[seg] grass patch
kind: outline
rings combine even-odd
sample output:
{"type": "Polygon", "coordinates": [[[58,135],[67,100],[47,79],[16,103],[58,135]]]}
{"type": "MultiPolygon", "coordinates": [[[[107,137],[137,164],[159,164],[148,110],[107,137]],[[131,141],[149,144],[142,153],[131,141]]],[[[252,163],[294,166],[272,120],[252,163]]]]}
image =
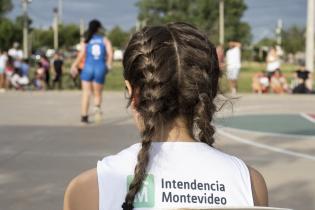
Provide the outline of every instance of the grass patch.
{"type": "Polygon", "coordinates": [[[106,79],[106,83],[104,87],[105,90],[114,90],[118,91],[126,89],[125,88],[124,80],[123,75],[123,68],[121,63],[119,62],[115,62],[114,64],[113,62],[113,67],[109,73],[107,75],[106,79]]]}

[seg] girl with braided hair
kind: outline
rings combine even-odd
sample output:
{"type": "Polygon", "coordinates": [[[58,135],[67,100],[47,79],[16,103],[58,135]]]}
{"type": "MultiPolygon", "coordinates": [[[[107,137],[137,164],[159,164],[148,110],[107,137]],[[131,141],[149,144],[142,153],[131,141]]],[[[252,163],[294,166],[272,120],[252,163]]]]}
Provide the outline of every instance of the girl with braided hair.
{"type": "Polygon", "coordinates": [[[215,129],[212,124],[212,118],[217,109],[214,101],[218,92],[218,82],[220,71],[215,47],[208,40],[207,36],[191,25],[184,23],[172,23],[165,26],[146,27],[133,35],[130,40],[125,52],[123,61],[124,69],[124,76],[129,95],[129,101],[128,105],[131,109],[142,138],[142,142],[134,145],[113,156],[109,156],[98,162],[97,168],[86,172],[75,178],[69,185],[65,195],[64,210],[79,210],[83,209],[96,210],[114,210],[184,208],[208,208],[215,207],[268,205],[267,190],[263,177],[255,170],[245,165],[243,161],[213,148],[215,129]]]}

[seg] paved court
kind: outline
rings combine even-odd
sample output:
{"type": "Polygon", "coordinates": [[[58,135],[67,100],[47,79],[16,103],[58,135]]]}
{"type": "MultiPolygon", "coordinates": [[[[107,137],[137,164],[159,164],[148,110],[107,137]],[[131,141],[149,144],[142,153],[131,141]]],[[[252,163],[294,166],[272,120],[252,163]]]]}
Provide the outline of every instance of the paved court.
{"type": "MultiPolygon", "coordinates": [[[[87,169],[95,167],[98,160],[107,155],[112,154],[138,141],[138,135],[128,112],[125,108],[126,103],[122,92],[105,92],[104,100],[105,104],[104,109],[105,120],[102,124],[83,127],[79,124],[79,101],[80,93],[75,91],[63,92],[11,92],[0,95],[0,209],[11,210],[29,209],[36,210],[53,210],[62,208],[63,198],[63,193],[67,184],[73,176],[87,169]]],[[[315,96],[278,96],[274,95],[262,96],[246,95],[234,102],[233,110],[228,103],[223,111],[217,114],[217,126],[216,147],[243,159],[249,164],[261,171],[267,182],[270,195],[270,204],[279,207],[289,207],[298,210],[315,210],[315,125],[311,120],[315,110],[315,96]],[[308,121],[301,113],[310,114],[308,121]],[[295,129],[293,133],[290,125],[295,129]],[[218,122],[223,119],[223,123],[218,122]]]]}
{"type": "Polygon", "coordinates": [[[279,134],[288,135],[315,136],[315,131],[314,127],[315,123],[315,118],[313,118],[311,114],[303,113],[298,114],[248,114],[219,119],[218,123],[228,127],[245,130],[256,132],[261,132],[279,134]]]}

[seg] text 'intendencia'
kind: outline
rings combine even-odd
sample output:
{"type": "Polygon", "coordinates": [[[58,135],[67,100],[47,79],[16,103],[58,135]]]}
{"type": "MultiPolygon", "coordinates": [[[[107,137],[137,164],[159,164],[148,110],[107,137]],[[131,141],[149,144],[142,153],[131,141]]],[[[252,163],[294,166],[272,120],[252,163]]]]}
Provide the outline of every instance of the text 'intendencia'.
{"type": "Polygon", "coordinates": [[[225,185],[216,180],[214,183],[199,182],[195,179],[192,181],[165,180],[163,177],[161,180],[161,187],[163,191],[162,194],[162,203],[189,203],[217,205],[226,205],[227,201],[226,197],[217,195],[216,191],[217,192],[225,192],[225,185]],[[184,193],[177,193],[182,192],[184,193]]]}

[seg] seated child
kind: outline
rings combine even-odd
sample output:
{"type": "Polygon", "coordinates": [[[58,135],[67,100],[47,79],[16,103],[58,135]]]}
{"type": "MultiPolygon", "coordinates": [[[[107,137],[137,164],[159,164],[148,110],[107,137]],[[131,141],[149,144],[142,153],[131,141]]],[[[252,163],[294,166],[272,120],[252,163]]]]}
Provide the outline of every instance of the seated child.
{"type": "Polygon", "coordinates": [[[271,90],[273,93],[280,94],[288,92],[288,86],[287,81],[283,74],[281,73],[280,69],[277,69],[274,73],[270,80],[270,84],[271,90]]]}
{"type": "Polygon", "coordinates": [[[252,89],[254,93],[267,93],[269,88],[269,80],[267,76],[265,75],[264,71],[262,71],[257,73],[253,76],[252,83],[252,89]]]}

